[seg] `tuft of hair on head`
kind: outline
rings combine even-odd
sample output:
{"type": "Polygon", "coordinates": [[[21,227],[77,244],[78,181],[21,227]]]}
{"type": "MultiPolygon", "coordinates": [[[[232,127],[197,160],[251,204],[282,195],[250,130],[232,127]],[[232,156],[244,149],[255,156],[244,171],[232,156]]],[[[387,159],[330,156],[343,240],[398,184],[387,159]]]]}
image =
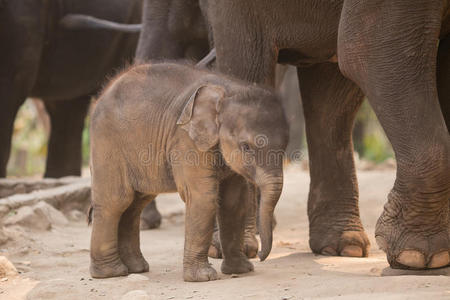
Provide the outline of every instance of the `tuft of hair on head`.
{"type": "Polygon", "coordinates": [[[103,93],[123,74],[127,72],[131,69],[137,65],[133,64],[131,61],[127,61],[122,65],[124,66],[115,69],[110,73],[105,76],[105,79],[95,98],[96,100],[94,101],[98,101],[98,100],[103,93]]]}

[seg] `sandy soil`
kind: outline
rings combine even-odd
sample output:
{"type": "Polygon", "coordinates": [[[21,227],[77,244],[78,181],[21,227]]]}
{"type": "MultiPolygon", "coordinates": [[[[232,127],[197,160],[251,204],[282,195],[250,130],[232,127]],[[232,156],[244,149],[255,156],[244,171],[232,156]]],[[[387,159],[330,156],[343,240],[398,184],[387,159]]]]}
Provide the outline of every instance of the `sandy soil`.
{"type": "MultiPolygon", "coordinates": [[[[167,217],[159,230],[141,232],[141,248],[150,265],[150,273],[125,277],[99,280],[90,278],[88,270],[90,228],[83,222],[72,222],[69,226],[53,228],[51,232],[30,233],[24,230],[22,238],[0,251],[12,261],[21,273],[19,277],[0,282],[0,299],[119,299],[130,290],[144,290],[154,299],[302,299],[317,298],[362,299],[450,299],[450,268],[433,271],[397,271],[389,268],[384,253],[377,249],[374,239],[374,227],[395,176],[395,171],[360,171],[358,175],[360,186],[361,210],[362,220],[370,237],[372,245],[369,258],[351,258],[318,256],[311,253],[308,244],[308,231],[306,205],[309,182],[308,173],[291,167],[287,172],[284,191],[276,211],[278,222],[275,232],[274,249],[266,262],[254,260],[255,272],[238,277],[220,274],[220,280],[206,283],[185,283],[182,279],[182,258],[184,231],[182,211],[183,204],[177,195],[165,195],[159,198],[159,207],[167,217]]],[[[221,261],[212,259],[213,266],[219,271],[221,261]]]]}

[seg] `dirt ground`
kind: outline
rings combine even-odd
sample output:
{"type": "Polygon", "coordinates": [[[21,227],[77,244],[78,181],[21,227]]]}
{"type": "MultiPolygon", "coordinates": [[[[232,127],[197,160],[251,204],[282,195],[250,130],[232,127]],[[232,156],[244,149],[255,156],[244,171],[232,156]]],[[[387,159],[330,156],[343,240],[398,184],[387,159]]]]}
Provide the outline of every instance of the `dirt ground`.
{"type": "MultiPolygon", "coordinates": [[[[220,280],[206,283],[185,283],[182,278],[182,259],[184,234],[182,201],[174,194],[159,196],[158,204],[165,217],[161,229],[141,232],[141,248],[150,265],[150,272],[126,277],[107,279],[91,279],[88,270],[90,228],[83,222],[72,222],[67,226],[54,228],[48,232],[29,232],[23,229],[22,237],[8,244],[6,249],[0,249],[0,254],[9,258],[21,273],[18,277],[0,282],[0,299],[119,299],[128,292],[134,290],[143,290],[153,299],[308,299],[312,298],[371,299],[450,299],[450,268],[431,271],[398,271],[389,268],[384,253],[378,249],[374,239],[374,227],[395,177],[394,170],[359,171],[361,216],[372,243],[369,258],[326,257],[312,254],[308,246],[308,229],[306,206],[309,181],[309,173],[290,166],[286,173],[284,191],[276,210],[278,224],[274,234],[274,249],[265,263],[254,259],[255,271],[249,274],[234,276],[220,274],[220,280]]],[[[210,259],[215,268],[219,271],[221,260],[210,259]]]]}

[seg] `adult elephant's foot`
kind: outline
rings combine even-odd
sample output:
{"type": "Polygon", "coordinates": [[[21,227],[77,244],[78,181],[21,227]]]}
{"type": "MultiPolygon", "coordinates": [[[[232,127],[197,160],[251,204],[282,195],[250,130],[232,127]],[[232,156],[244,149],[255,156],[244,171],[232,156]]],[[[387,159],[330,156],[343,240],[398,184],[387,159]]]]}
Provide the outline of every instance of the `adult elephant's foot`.
{"type": "Polygon", "coordinates": [[[118,257],[113,260],[109,262],[103,262],[97,261],[91,258],[90,269],[90,273],[93,278],[106,278],[124,276],[128,275],[128,268],[118,257]]]}
{"type": "Polygon", "coordinates": [[[162,219],[162,217],[156,206],[156,201],[154,200],[148,204],[143,210],[141,216],[140,229],[142,230],[155,229],[160,227],[162,219]]]}
{"type": "Polygon", "coordinates": [[[377,223],[375,236],[378,245],[387,255],[388,261],[392,268],[407,269],[431,269],[444,267],[450,265],[450,243],[448,213],[448,204],[443,206],[435,211],[434,218],[428,222],[428,226],[416,222],[425,220],[426,215],[421,215],[420,210],[402,204],[395,192],[391,192],[389,199],[382,214],[377,223]]]}
{"type": "MultiPolygon", "coordinates": [[[[247,257],[248,258],[255,258],[257,254],[258,250],[258,242],[254,234],[248,233],[250,232],[245,232],[244,239],[243,249],[242,250],[247,257]]],[[[214,231],[213,238],[211,244],[208,251],[208,256],[212,258],[216,258],[218,259],[223,257],[221,247],[219,235],[219,231],[214,231]]]]}
{"type": "Polygon", "coordinates": [[[310,237],[309,241],[312,251],[319,254],[333,256],[360,257],[367,257],[369,251],[370,243],[366,234],[358,217],[352,216],[338,218],[340,219],[331,217],[326,221],[322,218],[323,222],[317,222],[318,219],[309,217],[315,220],[313,224],[310,225],[310,237]]]}
{"type": "Polygon", "coordinates": [[[218,279],[218,276],[216,270],[210,266],[211,265],[207,262],[201,262],[203,263],[193,264],[186,264],[185,263],[183,272],[184,280],[184,281],[191,282],[200,282],[216,280],[218,279]]]}
{"type": "Polygon", "coordinates": [[[136,256],[138,255],[132,256],[122,256],[121,254],[121,258],[123,262],[127,267],[128,269],[128,273],[141,273],[148,272],[149,270],[149,265],[142,255],[136,256]]]}
{"type": "Polygon", "coordinates": [[[222,263],[221,268],[222,273],[227,274],[240,274],[250,272],[254,270],[254,266],[253,265],[248,259],[246,256],[242,255],[243,256],[229,258],[225,258],[222,263]]]}

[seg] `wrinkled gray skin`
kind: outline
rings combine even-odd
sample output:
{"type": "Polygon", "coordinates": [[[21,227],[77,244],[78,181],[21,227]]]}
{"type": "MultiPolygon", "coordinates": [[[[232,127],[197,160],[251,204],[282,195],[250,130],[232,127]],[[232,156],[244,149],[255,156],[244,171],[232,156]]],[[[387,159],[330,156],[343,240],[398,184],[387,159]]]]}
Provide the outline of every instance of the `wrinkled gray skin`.
{"type": "Polygon", "coordinates": [[[247,180],[259,187],[261,195],[260,216],[260,232],[262,247],[259,257],[263,260],[268,256],[272,245],[272,225],[273,211],[281,193],[283,177],[282,167],[283,163],[282,154],[287,144],[288,128],[281,104],[270,91],[189,66],[170,64],[153,64],[134,67],[111,82],[98,101],[94,110],[91,123],[92,193],[94,216],[91,244],[91,276],[99,278],[125,275],[131,273],[148,271],[148,265],[139,249],[139,216],[144,206],[155,198],[157,194],[178,191],[186,204],[184,262],[184,281],[205,281],[217,279],[217,272],[209,265],[207,256],[217,211],[224,260],[221,268],[223,273],[242,273],[254,270],[243,251],[244,235],[247,202],[247,180]]]}
{"type": "Polygon", "coordinates": [[[359,216],[357,182],[354,165],[351,132],[356,112],[365,93],[393,147],[397,161],[397,178],[376,228],[377,243],[386,253],[391,267],[421,269],[443,267],[450,263],[449,207],[450,189],[450,137],[448,127],[450,123],[450,2],[446,0],[393,0],[389,1],[377,0],[304,1],[300,0],[201,0],[201,6],[211,28],[217,55],[216,66],[220,71],[248,81],[274,85],[276,62],[297,65],[304,110],[310,161],[311,183],[308,204],[308,214],[310,222],[310,246],[314,252],[332,255],[366,256],[369,244],[359,216]]]}
{"type": "Polygon", "coordinates": [[[84,122],[92,96],[97,94],[106,76],[112,73],[133,58],[139,35],[108,30],[69,30],[60,24],[61,20],[69,14],[85,14],[122,23],[140,23],[142,5],[141,0],[54,0],[50,1],[34,0],[2,0],[0,6],[0,177],[6,177],[6,167],[9,158],[13,125],[17,111],[27,97],[39,98],[43,100],[51,122],[51,133],[49,138],[45,177],[59,177],[71,175],[80,175],[82,162],[81,145],[84,122]]]}

